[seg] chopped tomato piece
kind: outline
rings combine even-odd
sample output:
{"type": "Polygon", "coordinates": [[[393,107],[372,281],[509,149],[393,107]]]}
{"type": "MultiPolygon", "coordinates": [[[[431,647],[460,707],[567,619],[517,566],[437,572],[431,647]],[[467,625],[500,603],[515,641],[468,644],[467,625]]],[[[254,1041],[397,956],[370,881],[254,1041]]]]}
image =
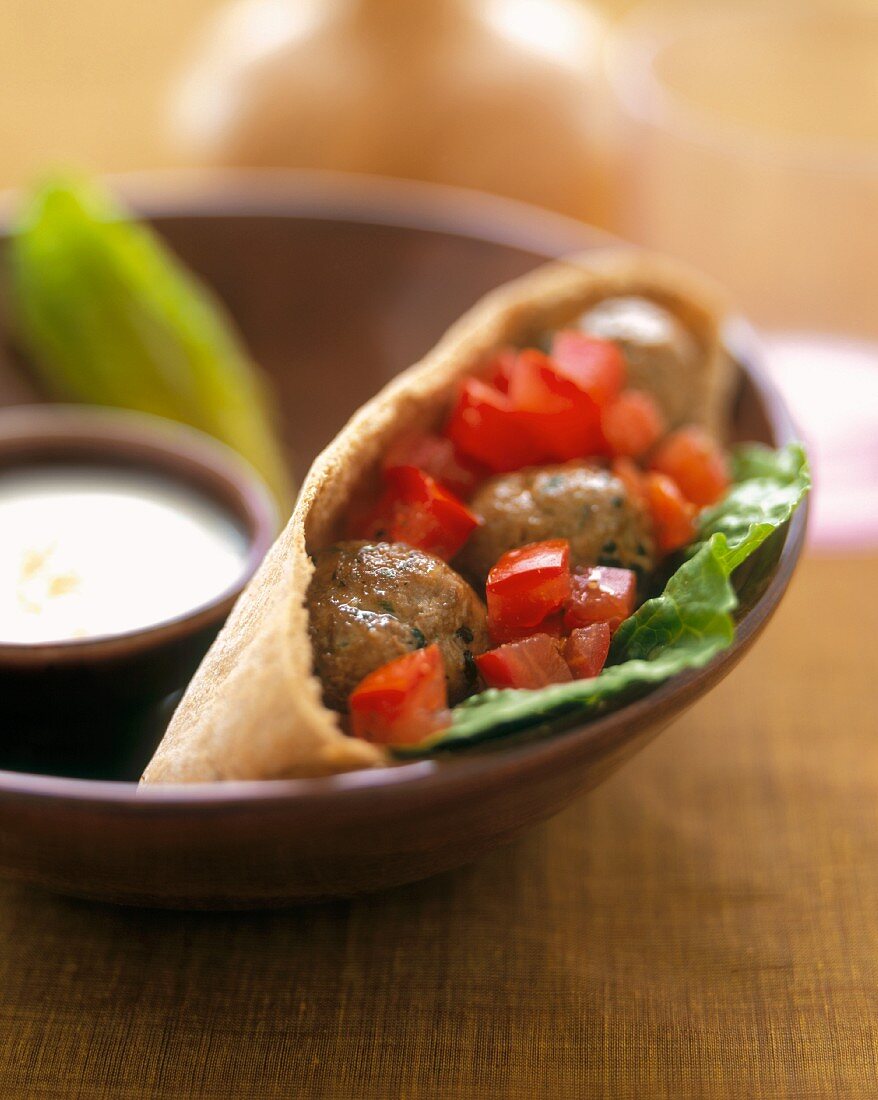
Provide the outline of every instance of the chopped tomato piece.
{"type": "Polygon", "coordinates": [[[463,383],[445,432],[460,452],[467,457],[481,463],[494,473],[509,472],[539,462],[539,452],[526,428],[524,420],[507,395],[477,379],[471,377],[463,383]]]}
{"type": "Polygon", "coordinates": [[[532,636],[537,632],[551,637],[557,640],[563,639],[567,632],[564,623],[564,614],[563,609],[549,615],[535,626],[518,626],[511,624],[492,629],[488,623],[492,641],[496,644],[504,644],[522,640],[532,636]]]}
{"type": "Polygon", "coordinates": [[[644,477],[646,500],[652,519],[658,546],[662,552],[669,553],[686,545],[694,539],[695,531],[694,519],[696,512],[695,506],[684,497],[674,480],[662,473],[649,471],[644,477]]]}
{"type": "Polygon", "coordinates": [[[573,330],[562,330],[554,335],[550,354],[560,374],[571,381],[583,392],[587,394],[600,406],[606,405],[621,392],[625,383],[626,371],[624,356],[616,344],[573,330]]]}
{"type": "Polygon", "coordinates": [[[604,447],[600,424],[600,412],[595,402],[572,382],[559,374],[552,360],[538,350],[526,349],[519,354],[509,376],[509,398],[520,412],[527,430],[535,442],[541,461],[565,461],[602,452],[604,447]]]}
{"type": "Polygon", "coordinates": [[[646,502],[646,495],[643,472],[637,464],[628,457],[619,457],[613,460],[611,467],[611,473],[622,482],[630,499],[644,507],[646,502]]]}
{"type": "Polygon", "coordinates": [[[442,659],[438,646],[434,645],[408,653],[380,667],[365,677],[354,690],[349,699],[350,727],[354,736],[379,744],[412,744],[420,741],[448,724],[448,705],[446,681],[442,659]]]}
{"type": "Polygon", "coordinates": [[[355,533],[361,537],[404,543],[447,560],[455,556],[480,521],[456,496],[423,471],[411,466],[397,466],[384,471],[386,488],[375,509],[355,533]]]}
{"type": "Polygon", "coordinates": [[[665,421],[654,399],[649,394],[642,391],[630,389],[624,391],[601,410],[601,427],[610,452],[617,456],[639,457],[648,451],[659,441],[666,429],[665,421]]]}
{"type": "Polygon", "coordinates": [[[540,633],[546,634],[555,639],[561,639],[566,633],[564,622],[564,611],[561,609],[550,615],[541,622],[539,626],[540,633]]]}
{"type": "Polygon", "coordinates": [[[637,591],[637,577],[633,571],[616,567],[592,566],[571,577],[571,594],[566,606],[564,624],[569,631],[596,623],[606,623],[611,633],[615,633],[622,621],[630,616],[634,609],[637,591]]]}
{"type": "Polygon", "coordinates": [[[675,431],[663,441],[653,457],[651,464],[652,468],[672,478],[677,484],[685,497],[693,503],[702,507],[715,503],[724,495],[731,481],[727,459],[718,445],[701,428],[690,426],[675,431]]]}
{"type": "Polygon", "coordinates": [[[383,465],[385,469],[401,466],[414,466],[424,471],[452,492],[463,498],[470,496],[484,474],[475,463],[458,454],[450,438],[433,433],[411,433],[400,438],[387,450],[383,465]]]}
{"type": "Polygon", "coordinates": [[[510,378],[519,354],[518,349],[511,347],[506,347],[498,350],[493,357],[488,372],[489,383],[502,393],[509,393],[510,378]]]}
{"type": "Polygon", "coordinates": [[[475,658],[479,670],[488,687],[501,688],[536,689],[555,683],[567,682],[572,679],[571,671],[559,651],[558,643],[546,634],[538,633],[516,642],[500,646],[475,658]]]}
{"type": "Polygon", "coordinates": [[[588,679],[597,675],[605,665],[609,651],[612,631],[607,623],[601,622],[575,629],[566,641],[564,648],[564,657],[574,679],[588,679]]]}
{"type": "Polygon", "coordinates": [[[494,642],[510,641],[537,630],[544,621],[562,608],[570,594],[569,543],[565,540],[549,540],[510,551],[503,555],[489,573],[486,586],[489,631],[494,642]]]}

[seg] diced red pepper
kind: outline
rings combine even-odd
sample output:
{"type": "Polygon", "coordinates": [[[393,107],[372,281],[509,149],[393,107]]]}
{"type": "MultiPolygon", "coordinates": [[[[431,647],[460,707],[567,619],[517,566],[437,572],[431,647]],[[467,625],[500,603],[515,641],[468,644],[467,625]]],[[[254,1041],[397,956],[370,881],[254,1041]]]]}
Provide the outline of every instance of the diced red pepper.
{"type": "Polygon", "coordinates": [[[558,643],[546,634],[538,633],[521,640],[500,646],[475,658],[479,670],[488,687],[501,688],[536,689],[556,683],[569,682],[572,678],[571,671],[559,651],[558,643]]]}
{"type": "Polygon", "coordinates": [[[615,633],[621,623],[633,613],[637,592],[637,577],[633,571],[621,568],[592,565],[571,577],[571,595],[566,605],[564,624],[569,631],[596,623],[606,623],[611,633],[615,633]]]}
{"type": "Polygon", "coordinates": [[[448,724],[448,705],[446,681],[442,659],[438,646],[434,644],[422,649],[413,651],[382,666],[365,677],[354,690],[349,699],[350,729],[354,736],[379,744],[413,744],[422,740],[448,724]]]}
{"type": "Polygon", "coordinates": [[[715,503],[724,495],[730,483],[730,475],[727,459],[718,445],[700,427],[688,426],[673,432],[662,442],[652,459],[651,468],[672,478],[676,483],[685,497],[693,503],[702,507],[715,503]]]}
{"type": "Polygon", "coordinates": [[[657,543],[660,550],[665,553],[670,553],[690,543],[695,535],[694,518],[697,510],[694,505],[683,496],[675,481],[663,473],[657,472],[648,472],[644,477],[644,484],[647,506],[651,515],[657,543]]]}
{"type": "Polygon", "coordinates": [[[520,412],[529,433],[535,442],[541,461],[563,462],[603,452],[604,446],[600,425],[600,410],[591,397],[558,372],[554,363],[540,351],[526,348],[518,356],[509,376],[509,398],[520,412]]]}
{"type": "Polygon", "coordinates": [[[608,623],[601,622],[575,629],[565,642],[564,656],[573,678],[577,680],[591,678],[597,675],[605,665],[610,648],[611,632],[608,623]]]}
{"type": "Polygon", "coordinates": [[[661,438],[666,429],[664,418],[651,395],[642,391],[630,389],[624,391],[603,408],[601,414],[601,427],[609,449],[614,456],[640,457],[652,448],[661,438]]]}
{"type": "Polygon", "coordinates": [[[460,453],[480,463],[495,473],[509,472],[537,463],[540,458],[539,451],[527,430],[524,418],[505,394],[478,379],[470,378],[463,383],[446,429],[446,433],[460,453]]]}
{"type": "Polygon", "coordinates": [[[554,335],[550,354],[560,374],[571,381],[583,392],[587,394],[600,406],[606,405],[621,392],[625,384],[626,368],[624,357],[617,345],[612,342],[590,336],[575,330],[562,330],[554,335]]]}
{"type": "Polygon", "coordinates": [[[386,488],[375,509],[368,518],[354,533],[358,537],[380,539],[384,541],[401,542],[449,561],[454,557],[481,521],[452,493],[423,471],[412,466],[397,466],[384,471],[386,488]]]}
{"type": "Polygon", "coordinates": [[[385,456],[383,465],[385,469],[401,466],[413,466],[422,470],[459,497],[467,499],[486,474],[477,464],[458,454],[450,438],[433,433],[411,433],[402,437],[390,446],[385,456]]]}
{"type": "Polygon", "coordinates": [[[489,573],[486,586],[489,633],[496,643],[514,640],[536,631],[545,620],[561,609],[570,595],[569,542],[565,540],[549,540],[509,551],[501,557],[489,573]]]}

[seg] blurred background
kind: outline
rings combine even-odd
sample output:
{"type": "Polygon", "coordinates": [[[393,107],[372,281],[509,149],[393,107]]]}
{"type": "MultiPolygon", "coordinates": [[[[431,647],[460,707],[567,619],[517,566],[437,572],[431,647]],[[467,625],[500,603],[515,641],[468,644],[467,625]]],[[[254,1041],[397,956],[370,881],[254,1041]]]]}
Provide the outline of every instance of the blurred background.
{"type": "Polygon", "coordinates": [[[825,550],[878,544],[878,312],[873,308],[878,270],[878,17],[872,0],[704,0],[687,4],[630,0],[156,0],[137,5],[108,0],[7,0],[0,8],[0,186],[17,186],[49,166],[71,164],[107,173],[174,166],[314,167],[374,173],[467,186],[540,205],[689,260],[720,280],[764,332],[772,371],[793,405],[817,460],[819,487],[813,538],[825,550]]]}

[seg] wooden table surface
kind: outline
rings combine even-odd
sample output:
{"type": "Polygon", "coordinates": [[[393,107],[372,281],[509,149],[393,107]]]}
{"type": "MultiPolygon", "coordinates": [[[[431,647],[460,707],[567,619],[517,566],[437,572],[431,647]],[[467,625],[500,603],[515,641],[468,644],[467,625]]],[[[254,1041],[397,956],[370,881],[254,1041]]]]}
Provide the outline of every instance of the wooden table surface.
{"type": "Polygon", "coordinates": [[[872,622],[878,559],[807,560],[766,636],[727,681],[602,787],[517,843],[460,872],[377,896],[290,912],[244,915],[194,915],[117,910],[46,896],[15,885],[0,885],[0,1095],[38,1097],[406,1097],[637,1098],[878,1096],[878,710],[872,622]]]}
{"type": "MultiPolygon", "coordinates": [[[[443,878],[362,900],[269,915],[184,915],[112,910],[0,884],[0,1095],[14,1097],[471,1097],[854,1097],[878,1096],[878,679],[874,671],[878,551],[831,560],[807,559],[765,639],[726,682],[606,784],[509,849],[443,878]]],[[[75,159],[109,171],[174,161],[156,120],[167,79],[180,63],[189,37],[216,0],[155,0],[135,6],[113,0],[7,0],[0,12],[0,185],[19,182],[47,160],[75,159]]]]}

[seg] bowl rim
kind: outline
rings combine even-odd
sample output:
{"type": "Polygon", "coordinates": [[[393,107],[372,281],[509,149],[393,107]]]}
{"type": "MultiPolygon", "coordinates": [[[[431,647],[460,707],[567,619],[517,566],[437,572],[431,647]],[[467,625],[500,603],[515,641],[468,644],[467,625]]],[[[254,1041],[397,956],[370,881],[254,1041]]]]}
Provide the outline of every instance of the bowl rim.
{"type": "MultiPolygon", "coordinates": [[[[371,174],[323,169],[223,167],[209,168],[170,167],[102,175],[102,180],[147,219],[178,220],[215,217],[228,218],[265,217],[320,220],[368,224],[438,232],[526,250],[549,257],[568,254],[575,249],[626,244],[618,236],[571,217],[515,199],[455,185],[371,174]]],[[[21,188],[0,188],[0,242],[6,236],[21,195],[21,188]]]]}
{"type": "MultiPolygon", "coordinates": [[[[120,408],[80,404],[32,404],[0,407],[0,470],[7,468],[6,456],[21,453],[21,468],[40,463],[55,453],[81,451],[84,463],[110,469],[131,468],[155,474],[170,483],[186,485],[217,503],[245,530],[246,552],[236,579],[208,599],[170,617],[142,627],[88,637],[24,643],[0,641],[0,667],[29,668],[109,661],[154,649],[183,633],[196,633],[226,615],[268,551],[280,526],[277,509],[257,472],[225,444],[192,427],[155,415],[120,408]]],[[[10,468],[20,465],[13,459],[10,468]]]]}
{"type": "MultiPolygon", "coordinates": [[[[511,746],[493,745],[489,751],[416,761],[322,777],[139,786],[134,782],[63,777],[0,769],[0,795],[35,801],[50,799],[87,807],[106,805],[124,813],[213,813],[255,805],[302,806],[310,811],[322,805],[338,807],[340,794],[352,810],[386,803],[388,812],[424,786],[450,794],[465,786],[475,791],[503,780],[508,771],[526,764],[535,770],[563,766],[566,758],[603,740],[609,745],[624,741],[646,718],[672,718],[713,684],[744,654],[770,618],[788,585],[804,545],[808,508],[807,497],[790,520],[786,538],[768,587],[737,624],[734,642],[703,668],[679,674],[644,697],[594,721],[511,746]]],[[[558,256],[614,238],[584,224],[523,203],[442,185],[321,171],[259,170],[225,170],[208,176],[170,171],[134,174],[115,178],[126,199],[148,218],[253,217],[311,218],[435,231],[533,251],[558,256]]],[[[778,447],[801,438],[783,399],[760,363],[760,343],[749,322],[735,317],[724,333],[727,344],[755,389],[778,447]]],[[[4,223],[4,201],[0,198],[0,230],[4,223]]]]}

